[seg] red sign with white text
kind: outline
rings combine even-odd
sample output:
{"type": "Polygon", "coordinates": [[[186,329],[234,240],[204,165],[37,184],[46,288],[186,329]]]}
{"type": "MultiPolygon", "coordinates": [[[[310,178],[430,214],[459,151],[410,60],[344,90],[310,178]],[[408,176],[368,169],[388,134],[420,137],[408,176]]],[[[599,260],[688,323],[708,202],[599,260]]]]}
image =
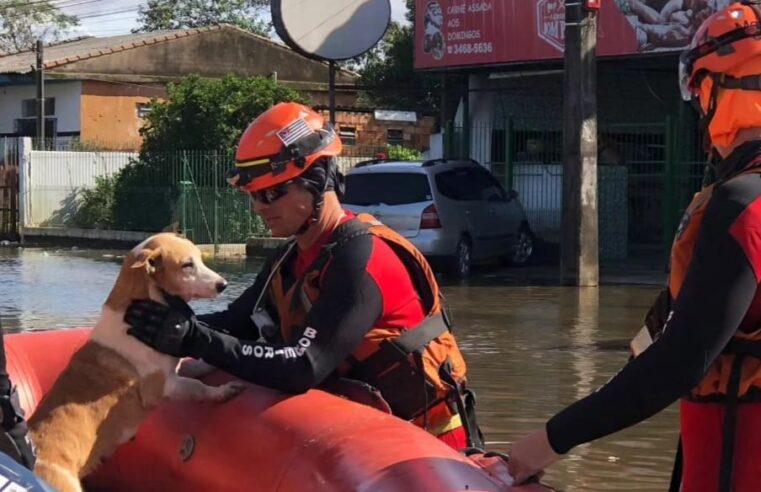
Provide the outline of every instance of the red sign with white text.
{"type": "MultiPolygon", "coordinates": [[[[415,0],[415,67],[420,69],[477,65],[487,65],[521,61],[536,61],[562,58],[564,49],[565,0],[415,0]]],[[[684,49],[699,25],[719,7],[723,7],[729,0],[691,0],[683,2],[660,0],[604,0],[598,12],[598,57],[684,49]]]]}

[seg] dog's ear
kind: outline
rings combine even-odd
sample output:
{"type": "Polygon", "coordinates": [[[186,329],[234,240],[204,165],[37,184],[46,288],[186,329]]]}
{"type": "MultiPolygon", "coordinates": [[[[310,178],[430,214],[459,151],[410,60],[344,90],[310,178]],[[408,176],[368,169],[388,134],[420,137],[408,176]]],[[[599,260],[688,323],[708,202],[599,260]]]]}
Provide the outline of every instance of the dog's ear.
{"type": "Polygon", "coordinates": [[[160,265],[162,252],[160,247],[152,250],[147,248],[142,249],[138,255],[138,258],[131,267],[135,269],[144,268],[148,274],[153,274],[160,265]]]}

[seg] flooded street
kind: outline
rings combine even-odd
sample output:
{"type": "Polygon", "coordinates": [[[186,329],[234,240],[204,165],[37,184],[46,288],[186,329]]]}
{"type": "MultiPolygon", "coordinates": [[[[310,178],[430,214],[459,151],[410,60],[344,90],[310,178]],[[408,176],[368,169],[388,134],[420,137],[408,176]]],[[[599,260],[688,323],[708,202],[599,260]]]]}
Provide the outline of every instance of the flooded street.
{"type": "MultiPolygon", "coordinates": [[[[580,289],[568,287],[487,287],[451,287],[445,290],[455,317],[458,337],[467,357],[471,383],[477,390],[479,420],[491,448],[505,450],[510,442],[542,426],[547,419],[573,401],[588,394],[606,381],[626,362],[628,337],[637,329],[657,290],[653,287],[605,286],[598,289],[580,289]]],[[[677,409],[676,405],[649,420],[623,432],[574,449],[566,458],[548,470],[545,481],[566,490],[583,491],[662,491],[667,489],[677,440],[677,409]]]]}
{"type": "MultiPolygon", "coordinates": [[[[639,327],[644,314],[657,292],[657,287],[631,286],[604,286],[598,289],[584,289],[544,286],[530,287],[481,282],[477,279],[469,285],[452,285],[444,287],[455,321],[456,333],[469,364],[469,382],[477,392],[479,421],[491,449],[506,450],[509,442],[543,425],[546,419],[575,399],[588,394],[612,376],[627,361],[626,343],[639,327]]],[[[0,318],[8,331],[71,327],[92,324],[115,279],[120,263],[114,251],[85,251],[0,248],[0,318]]],[[[675,407],[629,430],[578,448],[548,471],[544,481],[567,491],[658,491],[667,489],[677,437],[677,414],[675,407]]],[[[218,300],[194,302],[194,306],[199,313],[223,307],[251,283],[259,264],[238,260],[209,262],[212,267],[223,273],[231,286],[218,300]]]]}

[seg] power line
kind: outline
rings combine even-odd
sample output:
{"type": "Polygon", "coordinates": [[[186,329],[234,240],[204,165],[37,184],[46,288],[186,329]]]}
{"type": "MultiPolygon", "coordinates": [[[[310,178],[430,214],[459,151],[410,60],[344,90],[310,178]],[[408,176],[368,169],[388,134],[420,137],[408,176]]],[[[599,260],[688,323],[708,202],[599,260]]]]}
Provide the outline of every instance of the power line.
{"type": "MultiPolygon", "coordinates": [[[[0,10],[15,9],[27,7],[31,7],[36,5],[47,4],[55,8],[59,9],[62,7],[70,7],[67,5],[63,5],[55,2],[56,0],[31,0],[17,3],[4,4],[0,4],[0,10]]],[[[57,0],[61,2],[75,1],[77,0],[57,0]]],[[[91,0],[96,1],[98,0],[91,0]]]]}
{"type": "MultiPolygon", "coordinates": [[[[113,7],[118,8],[130,8],[139,9],[142,4],[144,3],[143,0],[137,0],[132,2],[126,1],[113,2],[113,7]]],[[[80,12],[84,15],[101,13],[114,12],[110,5],[109,8],[101,9],[94,8],[90,11],[80,12]]],[[[63,6],[73,12],[73,15],[78,15],[75,11],[79,10],[70,8],[76,5],[75,4],[63,6]]],[[[86,2],[92,1],[96,1],[101,4],[105,4],[104,0],[83,0],[86,2]]]]}
{"type": "MultiPolygon", "coordinates": [[[[132,18],[134,17],[131,15],[120,15],[122,16],[110,17],[106,19],[103,19],[98,22],[99,25],[111,23],[112,22],[121,21],[132,18]]],[[[95,29],[86,29],[89,30],[101,30],[97,28],[93,28],[95,29]]],[[[104,29],[109,29],[109,27],[105,25],[104,29]]],[[[81,25],[78,27],[83,28],[81,25]]],[[[110,27],[111,30],[114,27],[110,27]]]]}
{"type": "MultiPolygon", "coordinates": [[[[85,19],[95,18],[108,16],[123,13],[137,12],[140,8],[139,4],[129,8],[112,10],[94,11],[91,13],[84,13],[79,15],[75,14],[67,14],[80,20],[85,19]]],[[[96,2],[99,0],[74,0],[76,3],[62,6],[63,8],[67,8],[96,2]]],[[[26,16],[29,12],[17,11],[12,13],[2,15],[6,18],[17,18],[26,16]]],[[[53,6],[62,13],[61,7],[53,6]]],[[[43,3],[41,0],[35,3],[43,3]]],[[[67,1],[73,1],[71,0],[64,0],[67,1]]]]}
{"type": "Polygon", "coordinates": [[[77,6],[93,3],[97,2],[102,0],[79,0],[74,3],[66,5],[56,6],[60,11],[64,8],[71,8],[77,6]]]}
{"type": "MultiPolygon", "coordinates": [[[[135,18],[132,14],[124,15],[106,18],[99,20],[96,25],[83,25],[78,26],[79,29],[96,30],[108,30],[119,29],[112,24],[116,23],[120,23],[125,20],[133,19],[135,18]]],[[[123,27],[122,30],[129,29],[135,26],[123,27]]]]}
{"type": "Polygon", "coordinates": [[[76,34],[84,36],[90,35],[99,36],[109,35],[111,34],[115,35],[124,34],[124,35],[131,34],[131,31],[127,29],[118,29],[112,28],[110,29],[86,29],[76,34]]]}
{"type": "Polygon", "coordinates": [[[137,12],[138,8],[133,7],[133,8],[124,9],[98,13],[76,16],[80,19],[88,19],[101,17],[119,14],[124,13],[137,12]]]}

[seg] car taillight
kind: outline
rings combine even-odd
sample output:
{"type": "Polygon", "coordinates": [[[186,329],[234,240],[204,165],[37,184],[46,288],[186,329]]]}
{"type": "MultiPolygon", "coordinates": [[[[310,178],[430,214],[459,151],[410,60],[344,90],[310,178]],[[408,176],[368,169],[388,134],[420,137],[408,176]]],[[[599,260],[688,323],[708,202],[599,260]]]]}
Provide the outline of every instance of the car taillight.
{"type": "Polygon", "coordinates": [[[420,229],[434,229],[442,227],[437,210],[434,204],[431,204],[423,210],[421,217],[420,229]]]}

